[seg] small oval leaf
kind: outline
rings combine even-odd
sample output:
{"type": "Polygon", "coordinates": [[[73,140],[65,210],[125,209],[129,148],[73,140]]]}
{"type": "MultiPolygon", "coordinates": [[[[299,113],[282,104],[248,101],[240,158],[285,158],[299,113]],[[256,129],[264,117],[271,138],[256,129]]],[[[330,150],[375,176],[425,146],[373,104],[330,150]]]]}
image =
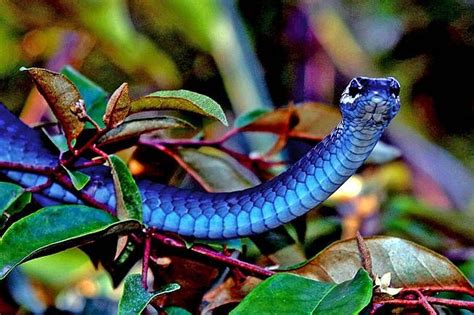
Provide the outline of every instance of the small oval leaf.
{"type": "Polygon", "coordinates": [[[118,313],[120,315],[136,314],[140,314],[151,301],[158,296],[170,293],[176,291],[180,289],[179,285],[175,283],[171,283],[164,286],[158,290],[153,292],[149,292],[142,287],[140,274],[130,274],[125,280],[124,287],[124,291],[122,296],[119,302],[118,313]]]}
{"type": "Polygon", "coordinates": [[[186,90],[171,90],[167,91],[159,91],[140,98],[132,102],[130,113],[135,113],[143,111],[156,110],[179,110],[192,112],[216,119],[225,125],[228,125],[226,117],[220,105],[209,97],[198,93],[186,90]]]}
{"type": "Polygon", "coordinates": [[[182,119],[169,117],[154,117],[152,118],[140,119],[125,121],[114,129],[112,129],[99,139],[98,143],[103,144],[107,143],[111,143],[139,136],[146,133],[158,130],[166,129],[179,128],[195,128],[191,124],[182,119]]]}
{"type": "Polygon", "coordinates": [[[76,170],[72,171],[67,168],[63,165],[62,166],[63,168],[66,172],[71,180],[72,183],[75,189],[79,191],[83,189],[87,184],[90,180],[90,176],[82,172],[76,170]]]}
{"type": "MultiPolygon", "coordinates": [[[[446,258],[428,249],[409,241],[393,237],[380,236],[364,238],[372,259],[372,266],[374,274],[381,276],[389,272],[392,276],[391,287],[416,288],[427,286],[440,288],[454,286],[472,289],[471,285],[457,267],[446,258]]],[[[330,281],[338,283],[351,279],[358,269],[362,267],[360,255],[356,241],[352,239],[333,243],[304,265],[293,272],[321,281],[330,281]]]]}
{"type": "Polygon", "coordinates": [[[5,212],[10,214],[16,213],[22,210],[31,200],[31,193],[26,191],[21,187],[17,185],[9,183],[4,182],[0,182],[0,216],[5,212]]]}
{"type": "Polygon", "coordinates": [[[114,185],[117,203],[117,217],[122,220],[127,219],[135,219],[140,222],[142,222],[142,203],[141,196],[136,183],[127,166],[120,158],[114,155],[110,155],[109,158],[114,185]]]}
{"type": "Polygon", "coordinates": [[[120,222],[113,216],[101,210],[81,205],[62,205],[43,208],[34,213],[20,219],[10,226],[0,240],[0,279],[4,278],[15,266],[28,259],[39,256],[45,253],[49,254],[82,244],[98,237],[139,229],[142,225],[135,221],[120,222]]]}
{"type": "Polygon", "coordinates": [[[26,68],[22,67],[21,70],[27,71],[34,81],[39,91],[46,100],[59,122],[66,135],[69,144],[81,133],[86,123],[80,119],[78,115],[73,112],[72,108],[81,102],[81,97],[78,90],[70,80],[63,75],[52,71],[40,68],[26,68]]]}
{"type": "Polygon", "coordinates": [[[103,120],[105,124],[108,128],[114,128],[121,123],[127,116],[130,110],[130,106],[131,106],[128,89],[128,83],[123,83],[111,96],[108,102],[103,120]]]}

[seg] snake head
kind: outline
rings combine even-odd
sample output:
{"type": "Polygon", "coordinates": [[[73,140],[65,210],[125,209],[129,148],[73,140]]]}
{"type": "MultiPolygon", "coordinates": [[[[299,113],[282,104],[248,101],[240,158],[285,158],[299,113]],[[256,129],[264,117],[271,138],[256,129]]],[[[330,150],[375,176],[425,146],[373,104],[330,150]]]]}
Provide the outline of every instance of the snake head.
{"type": "Polygon", "coordinates": [[[400,86],[397,80],[392,77],[380,78],[355,77],[348,85],[342,94],[340,102],[341,111],[345,122],[362,128],[377,129],[382,129],[386,127],[391,120],[398,112],[400,108],[400,101],[399,96],[400,90],[400,86]]]}

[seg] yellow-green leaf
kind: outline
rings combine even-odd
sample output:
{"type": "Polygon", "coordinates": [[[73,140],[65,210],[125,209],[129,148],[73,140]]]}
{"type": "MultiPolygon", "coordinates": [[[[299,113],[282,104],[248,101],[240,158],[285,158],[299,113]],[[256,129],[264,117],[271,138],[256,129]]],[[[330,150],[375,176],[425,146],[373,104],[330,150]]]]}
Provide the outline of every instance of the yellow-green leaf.
{"type": "Polygon", "coordinates": [[[227,126],[227,121],[224,112],[219,104],[207,96],[194,92],[186,90],[171,90],[167,91],[159,91],[140,98],[132,102],[131,107],[131,113],[135,113],[143,111],[156,110],[179,110],[192,112],[219,120],[222,123],[227,126]]]}

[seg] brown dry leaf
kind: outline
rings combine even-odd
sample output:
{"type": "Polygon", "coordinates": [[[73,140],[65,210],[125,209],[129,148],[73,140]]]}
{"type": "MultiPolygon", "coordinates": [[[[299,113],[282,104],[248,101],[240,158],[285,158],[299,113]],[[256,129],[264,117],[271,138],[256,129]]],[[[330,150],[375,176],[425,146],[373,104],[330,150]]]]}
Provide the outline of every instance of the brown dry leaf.
{"type": "Polygon", "coordinates": [[[108,128],[114,128],[121,123],[127,116],[130,110],[131,106],[129,95],[128,84],[124,83],[118,88],[117,88],[111,96],[108,102],[103,120],[105,124],[108,128]]]}
{"type": "Polygon", "coordinates": [[[248,276],[244,282],[239,284],[235,284],[233,278],[229,278],[218,286],[204,295],[203,300],[207,305],[201,312],[203,314],[211,314],[217,308],[223,307],[228,304],[237,304],[252,290],[260,283],[264,281],[255,277],[248,276]]]}
{"type": "MultiPolygon", "coordinates": [[[[167,262],[158,266],[154,264],[151,265],[155,279],[155,287],[170,283],[178,283],[182,289],[167,296],[166,301],[168,305],[180,306],[194,313],[200,305],[203,295],[211,286],[219,274],[219,269],[212,264],[207,260],[200,257],[196,258],[189,258],[179,255],[170,254],[165,257],[168,259],[161,259],[162,262],[167,262]]],[[[169,252],[169,249],[162,249],[165,250],[169,252]]]]}
{"type": "Polygon", "coordinates": [[[40,68],[22,68],[21,70],[26,70],[34,81],[39,91],[46,100],[59,122],[66,136],[69,145],[71,148],[71,143],[82,131],[84,129],[85,123],[81,118],[80,113],[74,112],[81,103],[82,102],[80,94],[78,90],[70,80],[63,75],[55,72],[40,68]]]}
{"type": "MultiPolygon", "coordinates": [[[[391,286],[397,288],[401,287],[406,288],[432,287],[437,288],[458,287],[472,289],[472,286],[459,269],[446,258],[428,249],[409,241],[393,237],[379,236],[364,239],[372,259],[373,274],[382,275],[390,272],[392,276],[391,286]]],[[[362,266],[359,251],[355,240],[351,239],[334,243],[321,252],[301,268],[291,271],[298,274],[321,281],[341,283],[352,278],[362,266]]]]}
{"type": "Polygon", "coordinates": [[[278,134],[284,134],[291,138],[297,138],[313,140],[320,140],[328,134],[337,124],[342,117],[336,108],[320,103],[308,102],[295,106],[291,105],[287,107],[279,109],[264,115],[249,125],[242,127],[242,131],[249,131],[270,132],[278,134]]]}

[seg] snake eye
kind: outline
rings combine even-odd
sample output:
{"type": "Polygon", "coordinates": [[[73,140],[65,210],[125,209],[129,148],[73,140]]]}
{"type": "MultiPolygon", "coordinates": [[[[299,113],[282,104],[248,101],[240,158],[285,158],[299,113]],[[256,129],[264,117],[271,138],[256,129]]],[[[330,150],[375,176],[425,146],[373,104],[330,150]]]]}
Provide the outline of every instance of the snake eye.
{"type": "Polygon", "coordinates": [[[395,97],[398,97],[400,92],[400,86],[398,82],[394,79],[393,78],[390,84],[389,89],[389,90],[391,94],[395,97]]]}
{"type": "Polygon", "coordinates": [[[355,97],[359,94],[362,89],[362,85],[359,83],[357,79],[353,79],[350,83],[349,90],[348,89],[349,94],[351,97],[355,97]]]}

